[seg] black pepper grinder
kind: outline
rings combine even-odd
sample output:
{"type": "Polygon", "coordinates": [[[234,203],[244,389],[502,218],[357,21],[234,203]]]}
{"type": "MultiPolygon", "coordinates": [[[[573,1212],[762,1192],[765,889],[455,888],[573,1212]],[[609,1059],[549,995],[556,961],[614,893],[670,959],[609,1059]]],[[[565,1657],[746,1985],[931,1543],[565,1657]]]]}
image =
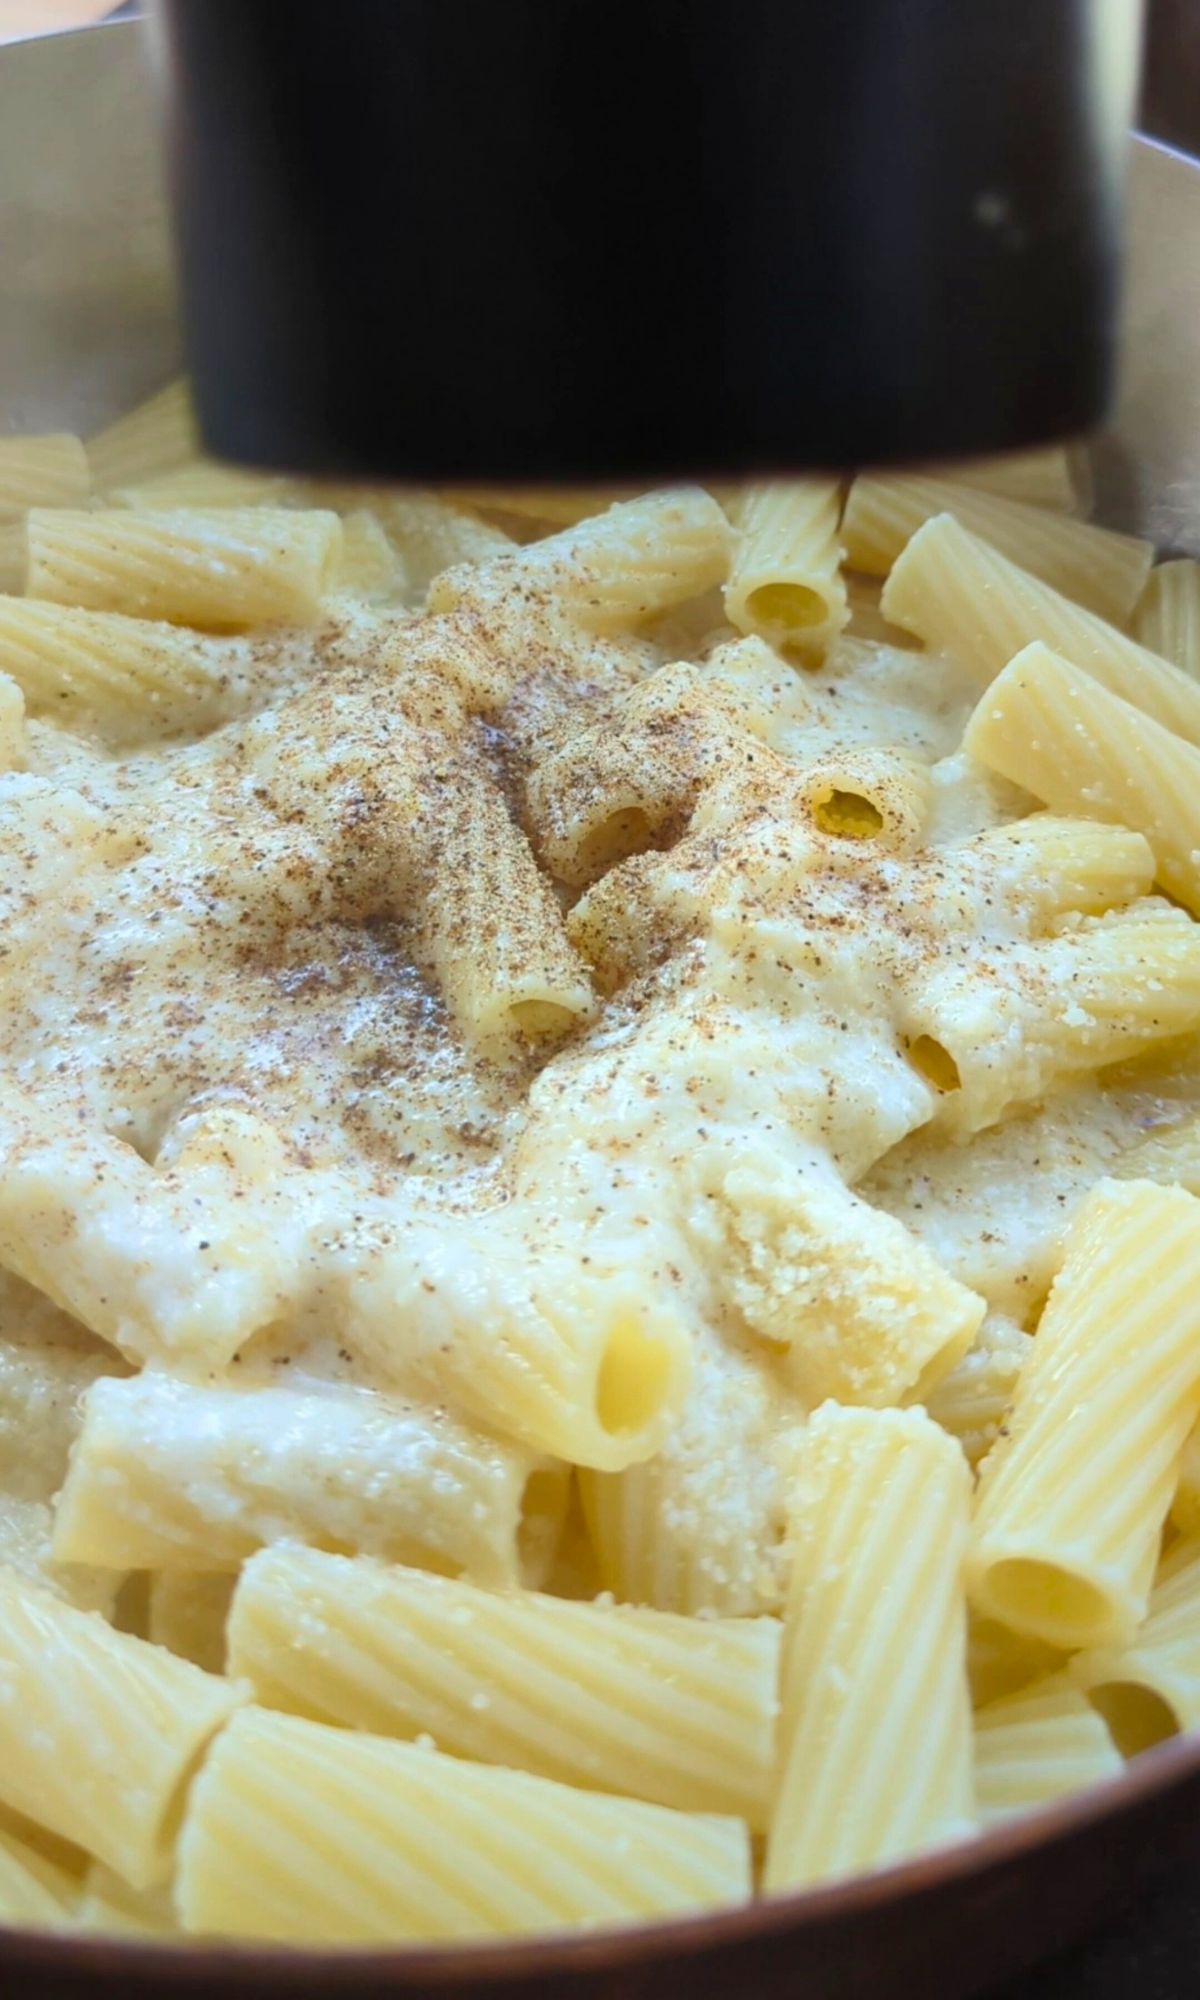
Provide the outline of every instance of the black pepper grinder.
{"type": "Polygon", "coordinates": [[[287,0],[161,0],[171,167],[190,360],[204,439],[222,457],[281,468],[399,480],[624,480],[882,463],[1022,447],[1083,431],[1103,417],[1113,377],[1121,197],[1139,46],[1140,0],[287,0]]]}

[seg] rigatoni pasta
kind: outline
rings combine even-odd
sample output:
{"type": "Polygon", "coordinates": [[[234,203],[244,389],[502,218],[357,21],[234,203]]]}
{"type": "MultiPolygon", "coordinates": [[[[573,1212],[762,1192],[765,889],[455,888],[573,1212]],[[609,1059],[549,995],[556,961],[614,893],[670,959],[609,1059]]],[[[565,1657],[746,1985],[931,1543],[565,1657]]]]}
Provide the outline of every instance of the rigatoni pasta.
{"type": "Polygon", "coordinates": [[[181,1843],[176,1906],[189,1933],[351,1943],[472,1938],[624,1922],[744,1903],[750,1892],[749,1842],[743,1823],[565,1788],[547,1780],[443,1757],[429,1748],[346,1734],[303,1719],[249,1710],[224,1733],[197,1782],[181,1843]]]}
{"type": "Polygon", "coordinates": [[[736,1907],[769,1896],[923,1853],[1108,1778],[1151,1740],[1197,1722],[1200,1350],[1192,1298],[1200,1232],[1200,930],[1192,798],[1200,709],[1168,569],[1130,618],[1147,546],[1081,523],[1078,466],[1064,450],[854,483],[844,520],[833,480],[646,493],[352,488],[224,467],[200,458],[183,384],[90,441],[89,486],[61,439],[1,451],[0,574],[0,1222],[0,1922],[124,1938],[397,1945],[557,1932],[736,1907]]]}
{"type": "Polygon", "coordinates": [[[966,1611],[961,1579],[969,1506],[969,1474],[959,1446],[920,1411],[855,1411],[826,1405],[812,1418],[793,1504],[794,1570],[785,1618],[780,1782],[766,1851],[765,1886],[773,1892],[848,1875],[964,1837],[975,1821],[966,1663],[966,1611]]]}
{"type": "Polygon", "coordinates": [[[239,1584],[229,1629],[230,1671],[252,1683],[259,1703],[382,1735],[414,1740],[426,1734],[456,1756],[533,1772],[569,1784],[646,1799],[684,1811],[731,1814],[764,1831],[774,1779],[779,1627],[770,1619],[695,1622],[666,1613],[595,1604],[571,1604],[538,1593],[502,1594],[429,1574],[279,1547],[252,1559],[239,1584]]]}
{"type": "Polygon", "coordinates": [[[1183,1444],[1200,1408],[1200,1307],[1193,1280],[1200,1249],[1200,1204],[1189,1194],[1143,1182],[1102,1183],[1075,1216],[1064,1261],[1019,1380],[1006,1431],[982,1466],[967,1563],[968,1588],[975,1605],[1011,1626],[1069,1650],[1128,1643],[1146,1613],[1162,1529],[1169,1509],[1183,1444]]]}

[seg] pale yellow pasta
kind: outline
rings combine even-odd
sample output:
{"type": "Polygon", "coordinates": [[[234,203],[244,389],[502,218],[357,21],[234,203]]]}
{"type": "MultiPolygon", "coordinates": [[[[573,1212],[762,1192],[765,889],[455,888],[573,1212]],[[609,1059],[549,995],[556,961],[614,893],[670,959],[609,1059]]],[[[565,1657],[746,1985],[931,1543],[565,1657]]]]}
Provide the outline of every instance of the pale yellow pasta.
{"type": "Polygon", "coordinates": [[[871,842],[882,851],[909,854],[921,847],[932,805],[933,788],[929,767],[918,758],[902,751],[883,749],[850,750],[821,758],[803,772],[797,790],[798,801],[817,829],[832,839],[871,842]]]}
{"type": "Polygon", "coordinates": [[[78,506],[88,497],[91,481],[88,458],[81,440],[72,434],[64,432],[0,438],[0,521],[16,518],[33,506],[78,506]]]}
{"type": "Polygon", "coordinates": [[[1182,1446],[1200,1408],[1200,1309],[1194,1282],[1200,1247],[1200,1203],[1185,1193],[1144,1182],[1101,1182],[1078,1211],[1067,1234],[1064,1259],[1021,1374],[1005,1435],[982,1465],[966,1571],[972,1602],[986,1614],[1065,1649],[1127,1643],[1146,1612],[1162,1529],[1173,1494],[1182,1446]]]}
{"type": "Polygon", "coordinates": [[[836,481],[810,479],[749,486],[741,495],[733,512],[738,537],[724,595],[727,618],[739,631],[761,635],[774,644],[789,646],[810,664],[820,663],[848,620],[846,589],[841,573],[838,522],[841,489],[836,481]]]}
{"type": "Polygon", "coordinates": [[[50,1499],[0,1489],[0,1571],[7,1570],[79,1609],[111,1615],[123,1580],[123,1573],[109,1568],[59,1560],[54,1553],[55,1514],[50,1499]]]}
{"type": "Polygon", "coordinates": [[[726,1222],[722,1279],[735,1306],[753,1331],[787,1348],[787,1373],[812,1405],[830,1396],[846,1402],[881,1405],[924,1396],[965,1354],[984,1319],[985,1301],[949,1275],[901,1223],[866,1204],[831,1171],[818,1169],[796,1176],[786,1176],[768,1159],[740,1164],[723,1176],[718,1200],[726,1222]]]}
{"type": "Polygon", "coordinates": [[[1112,694],[1130,702],[1165,727],[1195,743],[1200,743],[1200,686],[1185,673],[1018,566],[945,513],[927,522],[913,537],[890,573],[881,601],[885,616],[919,636],[927,647],[948,652],[982,684],[992,681],[1024,647],[1038,641],[1086,672],[1112,694]]]}
{"type": "Polygon", "coordinates": [[[241,638],[202,637],[166,622],[24,598],[0,596],[0,668],[23,693],[31,713],[86,733],[93,728],[112,744],[128,743],[165,733],[209,726],[242,704],[254,675],[253,643],[241,638]]]}
{"type": "Polygon", "coordinates": [[[975,1715],[974,1758],[976,1798],[980,1825],[986,1830],[1118,1775],[1124,1766],[1103,1719],[1064,1671],[988,1705],[975,1715]]]}
{"type": "Polygon", "coordinates": [[[1158,881],[1193,912],[1200,912],[1200,749],[1179,737],[1134,705],[1105,689],[1087,673],[1039,642],[1018,653],[980,700],[963,739],[970,754],[989,769],[1018,781],[1056,811],[1079,810],[1142,832],[1153,850],[1158,881]]]}
{"type": "Polygon", "coordinates": [[[229,1628],[230,1672],[251,1682],[259,1703],[381,1735],[410,1739],[429,1734],[442,1751],[592,1789],[650,1800],[685,1811],[735,1814],[764,1830],[773,1786],[780,1627],[772,1619],[695,1621],[660,1612],[601,1604],[573,1604],[534,1592],[498,1593],[422,1572],[281,1546],[252,1558],[239,1583],[229,1628]]]}
{"type": "Polygon", "coordinates": [[[1056,446],[924,466],[920,469],[924,475],[952,480],[1007,498],[1059,512],[1087,514],[1090,506],[1091,471],[1082,453],[1073,453],[1069,447],[1056,446]]]}
{"type": "Polygon", "coordinates": [[[743,1822],[581,1791],[533,1776],[462,1762],[429,1749],[333,1729],[307,1720],[250,1709],[238,1716],[219,1739],[193,1789],[179,1852],[176,1903],[185,1931],[277,1939],[296,1944],[454,1940],[612,1925],[744,1903],[750,1896],[749,1842],[743,1822]]]}
{"type": "Polygon", "coordinates": [[[971,1481],[960,1447],[920,1411],[864,1411],[825,1405],[812,1418],[793,1498],[794,1571],[785,1622],[779,1789],[767,1849],[763,1886],[771,1894],[890,1863],[967,1835],[974,1825],[971,1732],[966,1669],[966,1622],[961,1580],[971,1481]]]}
{"type": "Polygon", "coordinates": [[[362,1551],[499,1583],[518,1582],[523,1499],[537,1461],[441,1413],[359,1389],[277,1384],[246,1388],[195,1385],[149,1370],[124,1381],[101,1381],[87,1393],[82,1430],[58,1508],[56,1547],[59,1558],[129,1569],[188,1571],[233,1570],[261,1545],[289,1537],[332,1549],[362,1551]]]}
{"type": "Polygon", "coordinates": [[[10,1279],[0,1290],[0,1490],[46,1501],[56,1494],[66,1473],[68,1454],[83,1419],[79,1399],[99,1375],[125,1373],[121,1358],[34,1293],[10,1279]]]}
{"type": "Polygon", "coordinates": [[[402,560],[377,516],[366,507],[343,515],[341,547],[333,579],[333,588],[361,601],[375,601],[401,595],[407,583],[407,574],[402,560]]]}
{"type": "Polygon", "coordinates": [[[1119,622],[1129,618],[1147,583],[1154,552],[1150,542],[948,480],[917,476],[860,475],[851,487],[839,532],[847,561],[855,570],[885,576],[918,529],[929,519],[946,513],[1017,565],[1103,618],[1119,622]]]}
{"type": "Polygon", "coordinates": [[[1017,893],[1032,905],[1041,923],[1047,926],[1070,912],[1096,916],[1144,896],[1152,887],[1155,869],[1153,853],[1145,836],[1123,825],[1038,812],[984,833],[975,844],[978,854],[1011,863],[1017,893]]]}
{"type": "Polygon", "coordinates": [[[1108,1722],[1120,1750],[1130,1757],[1175,1733],[1200,1728],[1200,1541],[1191,1535],[1177,1540],[1162,1558],[1143,1621],[1127,1645],[1095,1648],[1077,1653],[1069,1665],[1073,1678],[1108,1722]]]}
{"type": "Polygon", "coordinates": [[[189,385],[180,377],[88,438],[86,449],[96,492],[144,480],[196,458],[197,435],[189,385]]]}
{"type": "Polygon", "coordinates": [[[603,1586],[625,1602],[692,1616],[742,1617],[781,1609],[786,1579],[783,1548],[787,1493],[801,1434],[804,1405],[789,1395],[767,1344],[726,1345],[706,1333],[695,1341],[688,1391],[676,1422],[655,1457],[612,1474],[583,1471],[578,1475],[582,1503],[603,1586]]]}
{"type": "Polygon", "coordinates": [[[537,760],[526,782],[526,809],[540,852],[558,879],[577,887],[593,882],[627,857],[670,842],[683,828],[700,795],[723,774],[760,765],[770,755],[760,743],[759,689],[731,658],[732,649],[722,649],[705,670],[684,662],[661,668],[618,699],[608,716],[569,735],[537,760]]]}
{"type": "Polygon", "coordinates": [[[236,1581],[233,1574],[166,1570],[150,1575],[147,1632],[150,1641],[216,1675],[226,1671],[226,1623],[236,1581]]]}
{"type": "Polygon", "coordinates": [[[976,1466],[995,1442],[1011,1406],[1020,1369],[1027,1357],[1031,1337],[1012,1321],[997,1313],[989,1313],[982,1323],[970,1349],[924,1399],[927,1411],[940,1426],[958,1439],[970,1463],[976,1466]]]}
{"type": "Polygon", "coordinates": [[[1020,1634],[994,1620],[985,1617],[968,1607],[967,1669],[973,1707],[978,1710],[1019,1692],[1056,1673],[1066,1663],[1063,1651],[1027,1634],[1020,1634]]]}
{"type": "Polygon", "coordinates": [[[497,786],[480,770],[472,783],[459,785],[447,801],[437,832],[437,848],[426,912],[430,954],[452,1014],[471,1042],[484,1046],[554,1040],[590,1019],[596,1007],[586,967],[567,937],[560,907],[497,786]]]}
{"type": "Polygon", "coordinates": [[[556,486],[474,486],[447,490],[443,497],[451,503],[484,512],[495,512],[519,516],[556,527],[568,527],[604,511],[613,504],[637,497],[641,489],[598,486],[577,487],[556,486]]]}
{"type": "Polygon", "coordinates": [[[80,1903],[80,1885],[77,1877],[59,1865],[7,1823],[0,1808],[0,1925],[40,1930],[61,1931],[75,1927],[80,1903]]]}
{"type": "Polygon", "coordinates": [[[330,511],[274,508],[229,508],[164,511],[32,509],[27,524],[29,555],[26,589],[31,598],[219,631],[236,631],[281,624],[312,625],[320,615],[321,603],[335,576],[342,534],[339,518],[330,511]]]}
{"type": "Polygon", "coordinates": [[[942,1122],[961,1132],[980,1131],[1017,1104],[1036,1102],[1054,1081],[1073,1073],[1092,1071],[1194,1027],[1200,1016],[1200,932],[1186,913],[1157,898],[1147,898],[1098,917],[1082,916],[1049,938],[1014,951],[1005,980],[996,978],[981,987],[970,965],[942,965],[920,982],[910,1006],[908,1053],[916,1068],[943,1092],[942,1122]]]}
{"type": "Polygon", "coordinates": [[[81,1932],[100,1936],[161,1939],[178,1934],[169,1884],[136,1890],[113,1870],[93,1861],[87,1871],[76,1913],[76,1926],[81,1932]]]}
{"type": "Polygon", "coordinates": [[[147,1887],[167,1876],[187,1781],[204,1746],[246,1696],[235,1683],[212,1676],[158,1648],[116,1631],[97,1614],[73,1609],[7,1571],[0,1574],[0,1800],[109,1864],[135,1887],[147,1887]]]}
{"type": "MultiPolygon", "coordinates": [[[[397,552],[405,591],[414,603],[424,597],[435,577],[454,566],[484,564],[514,551],[516,545],[505,531],[432,493],[415,490],[390,492],[368,489],[359,496],[361,506],[367,508],[382,525],[397,552]]],[[[326,504],[338,505],[339,492],[326,504]]],[[[314,498],[321,499],[321,489],[317,487],[314,498]]]]}
{"type": "Polygon", "coordinates": [[[0,1263],[134,1360],[191,1353],[212,1365],[227,1361],[251,1335],[273,1318],[295,1268],[304,1226],[280,1193],[277,1179],[283,1144],[265,1123],[231,1107],[204,1114],[169,1169],[154,1172],[129,1145],[94,1132],[65,1133],[54,1108],[7,1077],[0,1079],[0,1263]],[[130,1256],[128,1231],[137,1247],[130,1256]]]}
{"type": "Polygon", "coordinates": [[[293,491],[291,483],[282,475],[251,470],[206,459],[195,459],[115,489],[104,497],[108,507],[127,507],[139,510],[166,510],[286,505],[293,491]]]}
{"type": "Polygon", "coordinates": [[[722,582],[728,571],[733,537],[719,503],[699,488],[685,488],[629,500],[478,571],[458,565],[435,579],[426,602],[428,610],[442,613],[519,587],[544,599],[546,608],[596,634],[624,632],[722,582]]]}
{"type": "Polygon", "coordinates": [[[1194,678],[1200,678],[1200,564],[1190,557],[1161,563],[1152,570],[1145,590],[1138,604],[1134,622],[1134,634],[1141,644],[1172,662],[1194,678]]]}

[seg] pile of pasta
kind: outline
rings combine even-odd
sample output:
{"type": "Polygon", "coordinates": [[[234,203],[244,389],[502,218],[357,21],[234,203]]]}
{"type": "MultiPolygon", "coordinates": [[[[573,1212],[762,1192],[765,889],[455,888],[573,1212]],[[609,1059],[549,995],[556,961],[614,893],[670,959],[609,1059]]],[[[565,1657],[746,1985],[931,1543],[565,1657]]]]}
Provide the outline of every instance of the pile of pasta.
{"type": "Polygon", "coordinates": [[[65,435],[0,440],[0,1923],[51,1931],[357,1945],[537,1934],[723,1909],[904,1861],[1111,1779],[1131,1756],[1200,1723],[1200,571],[1083,519],[1082,469],[1062,450],[896,476],[663,492],[353,490],[218,466],[199,454],[185,387],[175,384],[86,443],[65,435]]]}

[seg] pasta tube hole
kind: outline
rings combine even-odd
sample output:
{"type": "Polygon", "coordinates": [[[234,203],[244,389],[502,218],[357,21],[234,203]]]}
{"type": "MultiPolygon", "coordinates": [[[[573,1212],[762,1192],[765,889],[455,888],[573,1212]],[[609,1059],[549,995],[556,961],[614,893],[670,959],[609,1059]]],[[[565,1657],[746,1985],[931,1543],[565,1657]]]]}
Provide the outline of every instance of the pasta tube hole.
{"type": "Polygon", "coordinates": [[[622,1318],[615,1326],[604,1350],[596,1379],[595,1405],[598,1422],[609,1435],[618,1436],[643,1430],[659,1415],[670,1391],[673,1373],[671,1349],[662,1338],[648,1331],[632,1316],[622,1318]]]}
{"type": "Polygon", "coordinates": [[[1179,1733],[1178,1720],[1170,1705],[1152,1689],[1139,1683],[1129,1682],[1099,1683],[1088,1689],[1088,1699],[1104,1720],[1119,1751],[1127,1760],[1179,1733]]]}
{"type": "Polygon", "coordinates": [[[821,832],[834,837],[856,840],[875,838],[884,828],[884,816],[878,806],[862,793],[830,786],[812,796],[810,803],[812,818],[821,832]]]}
{"type": "Polygon", "coordinates": [[[961,1089],[961,1076],[956,1062],[949,1050],[931,1035],[919,1035],[908,1046],[908,1059],[919,1075],[940,1093],[947,1094],[961,1089]]]}
{"type": "Polygon", "coordinates": [[[762,585],[750,592],[746,602],[746,610],[755,623],[765,626],[778,627],[788,632],[808,631],[824,622],[828,616],[828,605],[822,594],[806,585],[792,582],[776,582],[762,585]]]}
{"type": "Polygon", "coordinates": [[[1055,1564],[1028,1558],[1008,1558],[995,1563],[987,1572],[987,1611],[1019,1632],[1028,1632],[1068,1651],[1104,1642],[1108,1637],[1111,1620],[1111,1605],[1105,1593],[1085,1578],[1055,1564]]]}
{"type": "Polygon", "coordinates": [[[554,1001],[538,999],[525,999],[513,1003],[508,1010],[510,1019],[518,1032],[530,1040],[540,1040],[565,1035],[575,1024],[578,1017],[571,1009],[554,1001]]]}
{"type": "Polygon", "coordinates": [[[622,861],[649,850],[655,843],[653,830],[647,813],[639,806],[618,809],[591,829],[578,846],[577,871],[580,879],[591,881],[622,861]]]}

